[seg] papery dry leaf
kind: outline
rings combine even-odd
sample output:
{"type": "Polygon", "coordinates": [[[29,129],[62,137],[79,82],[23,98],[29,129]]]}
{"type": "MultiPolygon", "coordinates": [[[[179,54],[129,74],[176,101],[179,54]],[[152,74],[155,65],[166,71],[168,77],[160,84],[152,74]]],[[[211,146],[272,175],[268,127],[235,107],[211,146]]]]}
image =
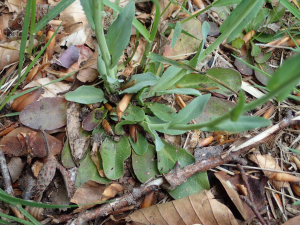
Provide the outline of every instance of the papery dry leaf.
{"type": "MultiPolygon", "coordinates": [[[[0,144],[2,149],[4,153],[11,157],[14,156],[23,156],[27,155],[32,151],[38,157],[47,157],[46,150],[42,137],[39,131],[38,133],[33,130],[29,128],[24,127],[20,127],[20,128],[15,129],[11,132],[1,139],[0,144]],[[21,133],[25,135],[29,134],[34,132],[38,134],[35,137],[34,141],[30,142],[31,144],[32,149],[30,150],[26,143],[26,138],[22,135],[20,135],[21,133]],[[25,138],[24,139],[24,140],[20,142],[21,137],[25,138]]],[[[52,136],[47,134],[48,135],[46,135],[49,146],[50,149],[53,154],[56,155],[60,153],[62,149],[62,143],[57,139],[52,136]]]]}
{"type": "Polygon", "coordinates": [[[98,51],[95,51],[91,57],[88,60],[85,64],[85,65],[83,66],[88,67],[83,69],[78,72],[77,79],[84,83],[87,82],[91,82],[95,80],[99,75],[99,73],[97,69],[97,65],[98,51]]]}
{"type": "Polygon", "coordinates": [[[33,216],[36,220],[41,221],[44,219],[44,215],[43,214],[45,209],[44,208],[32,207],[26,206],[25,209],[29,214],[33,216]]]}
{"type": "Polygon", "coordinates": [[[300,216],[297,216],[293,218],[284,223],[283,225],[299,225],[300,223],[300,216]]]}
{"type": "Polygon", "coordinates": [[[21,173],[24,167],[26,162],[22,162],[22,159],[19,157],[12,157],[7,165],[10,175],[12,183],[13,183],[18,180],[21,173]]]}
{"type": "Polygon", "coordinates": [[[119,184],[115,183],[108,186],[96,182],[91,180],[89,180],[76,190],[76,191],[74,195],[71,200],[72,203],[79,204],[91,204],[89,205],[82,206],[75,210],[75,212],[80,212],[84,211],[89,208],[93,207],[96,203],[100,204],[99,203],[113,197],[117,194],[118,191],[122,191],[123,187],[119,184]],[[104,195],[104,193],[108,194],[109,195],[104,195]]]}
{"type": "MultiPolygon", "coordinates": [[[[278,165],[276,161],[271,155],[267,154],[263,155],[257,153],[255,154],[250,154],[248,158],[252,161],[259,165],[260,169],[261,168],[276,170],[281,170],[280,166],[278,165]]],[[[285,182],[273,180],[272,179],[270,180],[271,184],[275,187],[275,189],[279,191],[281,187],[288,187],[290,186],[288,182],[285,182]]],[[[263,173],[268,177],[270,177],[275,172],[267,171],[263,170],[263,173]]]]}
{"type": "Polygon", "coordinates": [[[176,200],[162,204],[159,204],[139,210],[130,215],[131,216],[126,217],[126,221],[132,221],[137,222],[141,224],[157,224],[161,225],[176,224],[185,224],[189,225],[196,224],[207,224],[216,225],[220,224],[225,225],[236,225],[238,224],[236,220],[230,210],[226,206],[214,199],[214,197],[211,191],[204,190],[200,192],[187,197],[176,200]]]}
{"type": "MultiPolygon", "coordinates": [[[[172,15],[173,12],[180,8],[179,4],[182,4],[183,2],[184,1],[180,0],[178,1],[178,5],[171,4],[167,9],[163,15],[161,16],[161,20],[165,20],[172,15]]],[[[169,4],[170,2],[167,0],[159,0],[160,10],[161,10],[160,14],[162,13],[169,4]]],[[[156,13],[157,13],[155,9],[155,5],[153,3],[153,6],[151,12],[152,15],[156,13]]]]}
{"type": "Polygon", "coordinates": [[[34,198],[35,201],[40,202],[40,201],[42,197],[43,193],[50,183],[54,177],[56,170],[57,162],[54,156],[53,155],[49,155],[47,158],[47,160],[42,169],[41,169],[39,174],[38,177],[36,189],[36,194],[34,198]]]}
{"type": "MultiPolygon", "coordinates": [[[[81,125],[79,117],[80,109],[80,105],[76,103],[72,102],[67,110],[67,132],[68,134],[70,147],[73,158],[74,160],[74,153],[76,152],[76,148],[75,146],[76,140],[80,138],[80,131],[81,125]]],[[[75,161],[75,163],[78,163],[78,161],[75,161]]]]}
{"type": "MultiPolygon", "coordinates": [[[[252,210],[244,201],[240,199],[239,195],[242,194],[237,192],[238,188],[236,187],[239,185],[244,185],[244,183],[240,175],[241,174],[239,174],[232,176],[227,175],[226,172],[221,171],[214,174],[219,179],[226,191],[230,198],[233,202],[245,220],[246,220],[255,215],[252,210]]],[[[262,207],[265,200],[264,193],[264,186],[266,185],[267,179],[263,180],[259,179],[257,180],[249,176],[246,176],[248,180],[252,194],[254,202],[259,212],[261,208],[262,207]]]]}
{"type": "MultiPolygon", "coordinates": [[[[130,66],[135,67],[139,65],[142,59],[145,49],[147,42],[144,38],[139,38],[139,44],[135,53],[133,57],[130,62],[130,66]]],[[[130,57],[133,52],[133,51],[135,47],[136,40],[136,36],[131,36],[130,42],[130,46],[132,46],[131,52],[128,52],[129,56],[130,57]]]]}
{"type": "Polygon", "coordinates": [[[79,52],[79,56],[78,61],[77,61],[79,65],[83,62],[87,61],[93,54],[93,53],[90,48],[85,46],[86,45],[76,45],[75,47],[77,48],[79,52]]]}
{"type": "Polygon", "coordinates": [[[74,161],[78,163],[80,161],[87,150],[89,146],[90,139],[89,135],[88,137],[79,137],[79,138],[75,140],[74,144],[74,148],[73,157],[74,161]]]}
{"type": "Polygon", "coordinates": [[[66,91],[70,89],[70,85],[66,83],[62,82],[58,82],[51,84],[47,84],[53,81],[48,78],[40,78],[40,79],[32,81],[24,87],[24,89],[38,86],[45,85],[43,88],[44,92],[41,95],[40,100],[41,98],[52,97],[56,97],[58,96],[57,93],[66,91]]]}
{"type": "MultiPolygon", "coordinates": [[[[3,68],[9,64],[16,62],[19,60],[19,52],[20,46],[19,42],[15,41],[10,41],[12,42],[7,42],[2,44],[0,50],[0,70],[4,69],[3,68]]],[[[33,47],[36,47],[38,45],[38,41],[36,40],[34,40],[34,41],[33,47]]],[[[27,43],[28,45],[28,42],[27,43]]]]}
{"type": "Polygon", "coordinates": [[[44,163],[38,160],[37,159],[31,167],[32,172],[35,178],[37,178],[39,173],[42,168],[44,164],[44,163]]]}
{"type": "MultiPolygon", "coordinates": [[[[11,109],[15,111],[20,112],[27,106],[33,102],[38,100],[40,96],[42,93],[42,88],[38,88],[38,89],[32,91],[19,97],[14,100],[12,106],[11,104],[11,109]]],[[[26,90],[25,88],[24,91],[26,90]]]]}
{"type": "Polygon", "coordinates": [[[65,185],[67,192],[69,198],[70,198],[74,195],[75,191],[75,183],[72,179],[71,181],[71,176],[69,172],[59,163],[57,163],[57,167],[61,173],[62,174],[65,185]]]}
{"type": "MultiPolygon", "coordinates": [[[[61,75],[60,73],[55,73],[55,76],[59,77],[59,78],[64,76],[70,73],[79,69],[79,65],[78,62],[76,62],[72,64],[68,69],[61,67],[59,69],[61,73],[62,71],[61,75]]],[[[65,79],[65,81],[73,82],[76,76],[76,72],[72,74],[72,75],[65,79]]]]}
{"type": "Polygon", "coordinates": [[[44,98],[39,101],[33,102],[27,106],[22,111],[19,116],[19,118],[22,124],[31,128],[38,130],[38,129],[49,130],[60,128],[66,125],[66,117],[67,99],[60,97],[55,97],[51,98],[44,98]]]}
{"type": "Polygon", "coordinates": [[[14,123],[10,123],[0,128],[0,137],[1,137],[9,133],[13,130],[19,126],[19,123],[15,122],[14,123]]]}

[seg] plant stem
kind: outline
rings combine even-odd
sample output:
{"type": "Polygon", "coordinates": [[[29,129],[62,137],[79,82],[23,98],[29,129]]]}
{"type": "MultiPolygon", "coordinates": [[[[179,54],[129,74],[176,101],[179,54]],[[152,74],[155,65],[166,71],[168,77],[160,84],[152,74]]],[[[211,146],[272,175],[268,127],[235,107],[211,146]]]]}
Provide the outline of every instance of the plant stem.
{"type": "Polygon", "coordinates": [[[36,6],[36,0],[32,0],[31,11],[31,16],[30,33],[28,48],[28,51],[31,57],[32,53],[33,46],[34,40],[35,23],[36,6]]]}
{"type": "Polygon", "coordinates": [[[116,79],[115,69],[110,67],[111,63],[111,58],[110,54],[106,41],[103,29],[102,22],[102,16],[103,6],[103,2],[98,0],[93,0],[94,12],[95,30],[99,46],[102,56],[102,58],[105,64],[107,73],[108,76],[114,79],[116,79]]]}

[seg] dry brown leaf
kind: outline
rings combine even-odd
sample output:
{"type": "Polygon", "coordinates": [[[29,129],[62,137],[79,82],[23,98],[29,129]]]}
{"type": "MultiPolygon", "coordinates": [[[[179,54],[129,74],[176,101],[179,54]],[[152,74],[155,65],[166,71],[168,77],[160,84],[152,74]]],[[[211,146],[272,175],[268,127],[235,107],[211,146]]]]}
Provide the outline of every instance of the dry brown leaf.
{"type": "MultiPolygon", "coordinates": [[[[0,51],[0,70],[1,70],[6,66],[9,64],[11,64],[18,61],[19,59],[19,54],[20,44],[16,41],[10,41],[12,42],[8,42],[1,44],[0,51]]],[[[32,46],[36,47],[38,45],[38,41],[34,40],[34,45],[32,46]]],[[[28,42],[27,43],[28,45],[28,42]]]]}
{"type": "MultiPolygon", "coordinates": [[[[80,2],[81,1],[77,0],[69,6],[64,10],[61,12],[60,16],[60,20],[64,21],[66,23],[65,28],[65,32],[69,34],[68,36],[63,37],[60,39],[60,43],[55,47],[55,51],[57,52],[61,52],[61,50],[60,46],[65,46],[69,47],[71,45],[84,45],[86,42],[91,43],[94,41],[91,41],[93,32],[91,26],[89,25],[82,7],[80,2]]],[[[94,49],[94,46],[90,46],[90,47],[94,49]]]]}
{"type": "Polygon", "coordinates": [[[11,12],[16,12],[17,14],[21,12],[26,6],[26,2],[24,2],[21,0],[5,0],[5,4],[8,8],[10,13],[11,12]]]}
{"type": "Polygon", "coordinates": [[[80,133],[81,123],[79,117],[80,109],[80,105],[73,102],[72,102],[67,110],[67,130],[69,141],[71,152],[75,163],[78,163],[78,157],[76,161],[74,157],[75,152],[77,152],[75,144],[76,144],[76,140],[80,138],[80,133]]]}
{"type": "MultiPolygon", "coordinates": [[[[43,139],[40,132],[36,132],[35,130],[29,128],[23,127],[15,129],[11,132],[1,139],[0,144],[2,149],[4,153],[10,156],[23,156],[27,155],[32,152],[34,156],[44,158],[42,157],[46,157],[46,150],[43,139]]],[[[51,152],[55,155],[59,154],[62,149],[62,142],[52,136],[47,134],[47,138],[51,152]]]]}
{"type": "MultiPolygon", "coordinates": [[[[281,170],[280,166],[278,165],[276,161],[272,156],[267,154],[263,155],[256,153],[248,156],[249,159],[259,165],[260,168],[262,168],[276,170],[281,170]]],[[[279,191],[281,187],[290,187],[289,183],[287,182],[278,181],[271,179],[270,180],[271,184],[275,187],[275,189],[279,191]]],[[[263,173],[268,177],[269,177],[274,174],[274,172],[268,171],[263,170],[263,173]]]]}
{"type": "MultiPolygon", "coordinates": [[[[145,49],[147,42],[144,38],[139,38],[139,44],[136,51],[134,56],[133,57],[130,62],[130,66],[135,67],[137,67],[140,63],[142,59],[145,49]]],[[[136,36],[134,35],[132,35],[130,41],[130,45],[132,48],[130,52],[128,50],[128,54],[131,56],[135,47],[136,40],[136,36]]]]}
{"type": "Polygon", "coordinates": [[[79,71],[78,76],[77,74],[77,79],[84,83],[87,82],[91,82],[95,80],[99,75],[99,73],[97,69],[97,65],[98,51],[95,51],[91,57],[88,60],[85,64],[84,66],[87,67],[79,71]]]}
{"type": "Polygon", "coordinates": [[[114,197],[118,192],[123,190],[123,188],[120,184],[116,183],[113,183],[108,186],[104,184],[100,184],[94,181],[90,180],[89,180],[76,190],[75,194],[74,195],[70,201],[76,204],[91,204],[89,205],[82,206],[75,210],[74,213],[81,212],[96,205],[95,203],[99,204],[99,202],[108,200],[109,199],[114,197]]]}
{"type": "Polygon", "coordinates": [[[236,220],[230,210],[226,206],[214,199],[214,197],[211,191],[204,190],[200,192],[181,199],[176,200],[162,204],[156,205],[139,210],[130,215],[131,216],[126,217],[126,221],[131,221],[138,222],[141,224],[158,224],[162,225],[173,224],[182,224],[190,225],[194,224],[227,225],[236,225],[238,224],[236,220]]]}
{"type": "MultiPolygon", "coordinates": [[[[244,183],[240,175],[239,174],[232,176],[231,176],[225,173],[227,172],[219,171],[221,172],[215,173],[215,176],[219,179],[226,191],[230,198],[233,202],[245,220],[246,220],[255,215],[252,210],[244,201],[240,199],[239,195],[243,193],[238,193],[237,189],[238,190],[241,191],[240,190],[244,191],[244,183]]],[[[266,183],[267,180],[256,179],[249,176],[246,176],[248,180],[252,194],[254,203],[259,211],[260,211],[261,207],[262,207],[265,200],[264,193],[264,187],[266,183]]]]}
{"type": "Polygon", "coordinates": [[[19,157],[12,157],[10,161],[7,165],[10,175],[13,184],[16,180],[18,180],[21,173],[25,165],[25,162],[22,162],[22,159],[19,157]]]}
{"type": "Polygon", "coordinates": [[[30,88],[42,85],[47,85],[43,87],[44,92],[41,95],[39,99],[49,97],[56,97],[58,96],[57,93],[67,91],[65,90],[69,90],[70,86],[69,84],[62,82],[58,82],[50,84],[47,84],[53,81],[48,78],[40,78],[40,79],[32,81],[24,87],[24,89],[29,88],[30,88]]]}
{"type": "Polygon", "coordinates": [[[284,223],[283,225],[299,225],[300,223],[300,216],[297,216],[293,218],[284,223]]]}
{"type": "MultiPolygon", "coordinates": [[[[163,21],[165,20],[172,15],[173,12],[180,8],[180,6],[178,5],[171,4],[165,12],[161,17],[162,22],[163,21]]],[[[167,0],[159,0],[160,10],[162,11],[159,13],[162,13],[168,5],[170,2],[167,0]]],[[[155,7],[155,6],[154,3],[151,11],[151,13],[152,15],[156,13],[155,10],[156,12],[155,7]]],[[[181,4],[184,2],[181,0],[179,0],[178,3],[181,4]]]]}

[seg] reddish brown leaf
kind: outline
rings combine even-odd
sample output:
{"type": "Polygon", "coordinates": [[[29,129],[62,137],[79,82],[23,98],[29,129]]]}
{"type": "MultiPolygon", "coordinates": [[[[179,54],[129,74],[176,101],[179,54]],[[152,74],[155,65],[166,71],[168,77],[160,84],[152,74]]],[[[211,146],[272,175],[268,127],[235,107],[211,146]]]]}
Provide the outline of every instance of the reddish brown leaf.
{"type": "Polygon", "coordinates": [[[64,98],[58,97],[52,98],[45,98],[39,101],[34,102],[29,105],[22,111],[20,115],[20,119],[21,123],[31,128],[36,129],[51,130],[59,128],[66,125],[66,110],[67,102],[64,98]]]}
{"type": "MultiPolygon", "coordinates": [[[[45,147],[44,142],[41,136],[40,132],[36,132],[29,128],[21,127],[14,130],[5,136],[0,142],[1,147],[4,153],[10,156],[25,156],[31,152],[37,157],[45,157],[47,156],[45,147]],[[33,139],[30,139],[30,135],[31,137],[33,139]],[[29,147],[31,148],[29,152],[29,147]],[[28,135],[28,139],[26,139],[27,137],[28,135]]],[[[47,135],[47,138],[51,152],[55,155],[59,154],[62,149],[62,143],[57,139],[50,135],[47,135]]]]}

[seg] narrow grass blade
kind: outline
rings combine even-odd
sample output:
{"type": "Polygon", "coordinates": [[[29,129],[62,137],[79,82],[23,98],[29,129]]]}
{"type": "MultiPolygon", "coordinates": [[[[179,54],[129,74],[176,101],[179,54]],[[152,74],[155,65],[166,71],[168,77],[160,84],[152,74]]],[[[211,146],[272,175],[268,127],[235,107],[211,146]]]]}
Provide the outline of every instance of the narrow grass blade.
{"type": "MultiPolygon", "coordinates": [[[[33,225],[34,224],[30,222],[22,219],[20,219],[16,217],[7,215],[3,213],[0,213],[0,216],[8,219],[12,220],[21,224],[29,225],[33,225]]],[[[11,224],[10,222],[9,224],[11,224]]]]}
{"type": "MultiPolygon", "coordinates": [[[[48,13],[36,24],[34,32],[35,34],[39,31],[43,29],[43,27],[45,27],[48,22],[54,18],[70,5],[76,0],[64,0],[59,3],[48,13]]],[[[28,5],[28,0],[27,3],[28,5]]]]}
{"type": "Polygon", "coordinates": [[[296,17],[297,17],[298,20],[300,20],[300,14],[299,9],[298,9],[294,6],[287,0],[281,0],[280,3],[289,11],[296,17]]]}
{"type": "Polygon", "coordinates": [[[92,1],[86,0],[80,0],[82,6],[88,21],[94,31],[95,29],[95,23],[93,17],[93,13],[91,12],[93,12],[92,8],[93,10],[93,5],[92,1]]]}
{"type": "Polygon", "coordinates": [[[23,208],[21,205],[16,205],[16,207],[20,210],[22,214],[28,218],[34,225],[41,225],[41,223],[39,222],[30,214],[24,209],[23,208]]]}

